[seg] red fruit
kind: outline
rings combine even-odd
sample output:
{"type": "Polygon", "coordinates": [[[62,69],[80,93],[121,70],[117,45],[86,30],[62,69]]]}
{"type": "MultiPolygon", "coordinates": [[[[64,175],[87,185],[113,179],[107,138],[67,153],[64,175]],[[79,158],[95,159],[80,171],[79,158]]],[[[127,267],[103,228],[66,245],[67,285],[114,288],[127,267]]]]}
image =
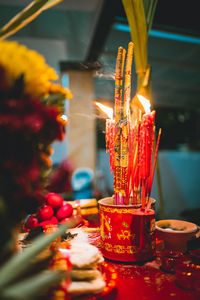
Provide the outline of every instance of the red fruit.
{"type": "Polygon", "coordinates": [[[71,204],[67,203],[65,203],[57,212],[56,216],[59,220],[70,217],[71,216],[73,212],[73,208],[71,204]]]}
{"type": "Polygon", "coordinates": [[[46,221],[41,222],[37,225],[39,226],[43,226],[52,225],[52,222],[50,220],[46,220],[46,221]]]}
{"type": "Polygon", "coordinates": [[[50,220],[52,224],[58,224],[58,221],[56,217],[54,215],[50,220]]]}
{"type": "Polygon", "coordinates": [[[39,209],[38,214],[39,220],[42,221],[48,220],[53,216],[54,212],[51,206],[47,205],[45,205],[45,206],[39,209]]]}
{"type": "Polygon", "coordinates": [[[47,204],[51,206],[52,208],[57,209],[61,207],[62,207],[63,203],[63,199],[59,194],[53,193],[48,193],[46,197],[47,204]]]}
{"type": "Polygon", "coordinates": [[[65,218],[61,220],[60,223],[60,224],[64,223],[68,223],[70,220],[70,218],[65,218]]]}
{"type": "Polygon", "coordinates": [[[74,216],[69,218],[65,218],[60,221],[60,224],[64,224],[63,223],[67,224],[69,222],[74,221],[76,222],[73,227],[77,227],[76,226],[84,224],[83,219],[80,215],[76,215],[74,216]]]}
{"type": "Polygon", "coordinates": [[[38,226],[38,222],[39,224],[37,217],[36,219],[35,215],[30,215],[25,224],[25,228],[30,229],[32,229],[38,226]]]}

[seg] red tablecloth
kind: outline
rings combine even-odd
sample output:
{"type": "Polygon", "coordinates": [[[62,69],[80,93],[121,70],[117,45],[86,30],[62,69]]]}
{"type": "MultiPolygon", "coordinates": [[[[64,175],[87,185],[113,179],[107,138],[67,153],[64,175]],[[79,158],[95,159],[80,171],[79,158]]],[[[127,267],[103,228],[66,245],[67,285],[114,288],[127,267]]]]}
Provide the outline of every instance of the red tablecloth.
{"type": "Polygon", "coordinates": [[[142,266],[134,264],[135,265],[120,264],[112,262],[108,262],[110,266],[114,267],[117,272],[118,276],[117,286],[116,291],[114,291],[109,295],[107,295],[106,299],[113,300],[113,299],[118,300],[147,300],[166,300],[170,299],[181,300],[195,300],[200,299],[200,294],[194,291],[185,290],[179,287],[176,283],[176,278],[174,274],[169,274],[160,270],[159,266],[155,262],[147,263],[142,266]]]}

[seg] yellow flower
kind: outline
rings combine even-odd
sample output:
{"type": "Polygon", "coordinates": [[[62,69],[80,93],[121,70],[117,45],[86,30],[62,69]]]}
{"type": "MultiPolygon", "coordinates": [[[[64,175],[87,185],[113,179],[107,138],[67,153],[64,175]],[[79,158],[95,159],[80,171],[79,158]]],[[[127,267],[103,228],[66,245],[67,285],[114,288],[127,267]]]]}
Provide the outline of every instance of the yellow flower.
{"type": "Polygon", "coordinates": [[[49,93],[52,94],[65,94],[67,99],[72,98],[72,94],[70,90],[62,87],[61,85],[57,84],[51,84],[51,86],[49,88],[49,93]]]}
{"type": "Polygon", "coordinates": [[[0,40],[0,65],[5,69],[6,73],[6,78],[9,86],[12,86],[14,82],[20,75],[24,74],[24,89],[25,93],[35,96],[39,97],[43,96],[47,96],[50,94],[64,94],[68,98],[72,98],[71,92],[67,89],[63,88],[61,85],[52,83],[51,80],[57,80],[58,77],[54,69],[50,67],[46,64],[43,56],[39,55],[36,51],[27,49],[26,47],[17,43],[18,42],[0,40]]]}

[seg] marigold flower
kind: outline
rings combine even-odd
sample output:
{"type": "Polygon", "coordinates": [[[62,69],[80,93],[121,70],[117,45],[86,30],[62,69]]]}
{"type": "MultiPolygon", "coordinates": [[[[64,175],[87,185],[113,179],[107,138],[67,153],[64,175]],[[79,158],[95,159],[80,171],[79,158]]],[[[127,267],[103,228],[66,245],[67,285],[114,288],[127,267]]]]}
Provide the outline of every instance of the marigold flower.
{"type": "Polygon", "coordinates": [[[8,41],[0,40],[0,67],[3,67],[6,72],[6,78],[8,86],[11,87],[17,78],[18,79],[23,73],[24,79],[24,92],[33,96],[39,97],[43,96],[47,96],[50,94],[64,94],[68,98],[72,98],[71,92],[60,85],[50,82],[58,79],[58,75],[56,74],[55,70],[47,65],[43,56],[39,55],[36,51],[28,49],[25,46],[21,45],[14,41],[8,41]]]}

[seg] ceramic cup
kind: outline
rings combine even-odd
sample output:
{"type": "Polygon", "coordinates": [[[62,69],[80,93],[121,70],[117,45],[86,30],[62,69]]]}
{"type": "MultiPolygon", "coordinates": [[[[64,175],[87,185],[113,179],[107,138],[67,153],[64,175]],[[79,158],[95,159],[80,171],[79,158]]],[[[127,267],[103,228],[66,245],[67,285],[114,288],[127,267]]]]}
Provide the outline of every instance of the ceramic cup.
{"type": "Polygon", "coordinates": [[[187,250],[187,242],[192,239],[196,237],[196,234],[198,229],[196,224],[184,221],[178,220],[161,220],[156,222],[156,232],[158,239],[164,240],[165,248],[167,250],[186,252],[187,250]]]}
{"type": "Polygon", "coordinates": [[[151,209],[147,209],[143,210],[132,205],[114,205],[112,197],[99,200],[100,216],[100,227],[102,243],[102,252],[105,257],[112,260],[124,262],[132,262],[150,260],[155,256],[155,211],[151,209]]]}

